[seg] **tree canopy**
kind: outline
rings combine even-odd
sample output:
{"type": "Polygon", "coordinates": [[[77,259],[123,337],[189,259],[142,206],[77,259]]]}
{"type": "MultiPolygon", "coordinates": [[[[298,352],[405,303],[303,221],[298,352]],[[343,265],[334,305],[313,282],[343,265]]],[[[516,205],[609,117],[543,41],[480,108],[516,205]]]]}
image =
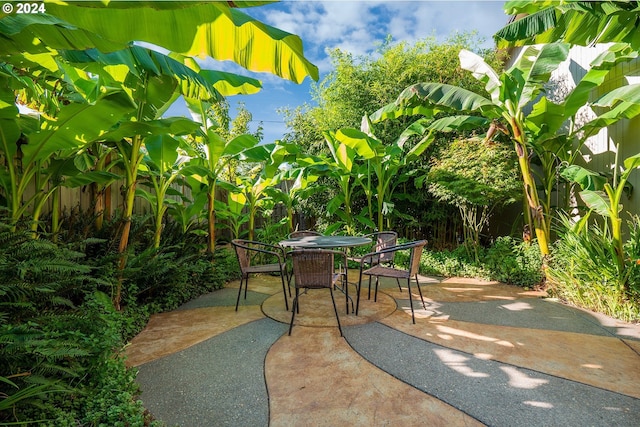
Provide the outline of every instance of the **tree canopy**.
{"type": "MultiPolygon", "coordinates": [[[[431,81],[447,83],[482,91],[482,84],[460,68],[457,53],[464,48],[478,53],[495,67],[501,62],[496,51],[481,48],[483,40],[474,33],[454,34],[442,43],[433,38],[424,39],[412,44],[405,42],[394,43],[390,36],[372,55],[356,55],[337,49],[329,52],[334,69],[317,83],[312,83],[312,96],[317,105],[313,106],[308,105],[284,112],[290,131],[284,139],[309,148],[312,152],[324,148],[322,131],[344,127],[359,128],[363,116],[371,113],[394,100],[405,87],[418,82],[431,81]]],[[[396,123],[387,123],[377,131],[382,142],[395,140],[407,124],[401,120],[396,123]]]]}

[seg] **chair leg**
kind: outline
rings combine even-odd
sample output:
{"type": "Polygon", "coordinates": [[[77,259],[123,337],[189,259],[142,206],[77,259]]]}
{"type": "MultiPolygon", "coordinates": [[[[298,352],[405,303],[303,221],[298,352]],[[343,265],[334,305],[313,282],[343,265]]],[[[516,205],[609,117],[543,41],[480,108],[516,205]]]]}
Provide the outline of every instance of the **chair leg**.
{"type": "MultiPolygon", "coordinates": [[[[281,278],[283,290],[283,295],[285,303],[285,307],[286,311],[288,311],[288,307],[287,288],[288,286],[285,285],[285,281],[284,276],[286,273],[286,269],[285,271],[281,271],[281,278]]],[[[290,289],[289,287],[289,291],[290,293],[290,289]]]]}
{"type": "Polygon", "coordinates": [[[292,270],[290,274],[289,271],[288,267],[285,263],[285,266],[284,266],[287,278],[287,282],[288,288],[289,298],[293,297],[292,296],[291,291],[291,280],[293,277],[293,272],[292,270]]]}
{"type": "Polygon", "coordinates": [[[423,307],[426,311],[426,306],[423,298],[423,294],[422,294],[418,279],[417,275],[417,273],[415,277],[416,281],[416,284],[418,288],[419,292],[423,307]]]}
{"type": "Polygon", "coordinates": [[[380,277],[376,276],[375,289],[374,298],[374,302],[377,302],[377,296],[379,284],[379,278],[380,277]]]}
{"type": "Polygon", "coordinates": [[[370,301],[371,285],[372,276],[369,276],[369,283],[368,294],[368,298],[370,301]]]}
{"type": "Polygon", "coordinates": [[[407,280],[408,290],[410,302],[411,311],[412,315],[412,323],[415,324],[415,317],[413,304],[412,300],[411,283],[411,279],[410,276],[407,280]]]}
{"type": "Polygon", "coordinates": [[[399,278],[396,278],[397,284],[400,291],[401,293],[402,291],[400,283],[399,278]]]}
{"type": "Polygon", "coordinates": [[[353,299],[351,298],[349,296],[348,286],[349,286],[348,280],[343,276],[340,278],[342,285],[342,289],[344,289],[345,297],[346,310],[346,314],[349,314],[349,300],[351,299],[352,311],[353,312],[354,312],[353,299]]]}
{"type": "Polygon", "coordinates": [[[360,295],[362,280],[362,269],[361,269],[359,274],[359,278],[357,286],[357,292],[356,307],[355,311],[356,317],[358,314],[359,307],[360,295]]]}
{"type": "Polygon", "coordinates": [[[299,291],[297,287],[296,289],[296,295],[293,301],[292,306],[292,314],[289,331],[288,335],[290,336],[291,334],[295,316],[296,312],[296,308],[297,309],[299,310],[298,305],[298,301],[299,291]]]}
{"type": "Polygon", "coordinates": [[[333,288],[331,286],[330,291],[330,292],[335,313],[338,325],[338,326],[340,333],[341,338],[343,335],[340,322],[336,304],[333,292],[333,288]]]}
{"type": "MultiPolygon", "coordinates": [[[[236,302],[235,311],[239,310],[238,309],[239,304],[240,296],[242,292],[243,283],[243,279],[246,283],[245,287],[246,285],[248,288],[248,275],[246,279],[245,279],[243,275],[241,278],[240,285],[238,292],[237,300],[236,302]]],[[[245,293],[245,300],[246,298],[246,291],[245,293]]]]}

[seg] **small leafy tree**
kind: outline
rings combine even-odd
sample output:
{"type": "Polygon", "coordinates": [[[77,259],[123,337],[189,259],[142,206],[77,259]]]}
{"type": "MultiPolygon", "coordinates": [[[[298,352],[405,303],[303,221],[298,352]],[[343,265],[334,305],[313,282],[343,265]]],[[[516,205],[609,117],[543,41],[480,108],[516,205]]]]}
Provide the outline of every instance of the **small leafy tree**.
{"type": "Polygon", "coordinates": [[[522,195],[521,183],[517,173],[517,163],[513,151],[503,143],[485,141],[476,137],[455,140],[434,156],[428,176],[428,189],[438,200],[454,205],[459,209],[463,223],[464,235],[464,243],[470,256],[472,253],[476,260],[479,260],[480,235],[495,210],[514,202],[522,195]]]}

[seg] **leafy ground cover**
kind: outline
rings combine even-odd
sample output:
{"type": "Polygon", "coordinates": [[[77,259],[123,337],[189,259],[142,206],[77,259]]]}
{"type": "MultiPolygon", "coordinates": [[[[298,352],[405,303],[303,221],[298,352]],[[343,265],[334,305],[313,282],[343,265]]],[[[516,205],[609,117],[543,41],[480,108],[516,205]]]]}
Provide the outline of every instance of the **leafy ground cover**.
{"type": "Polygon", "coordinates": [[[188,242],[161,247],[157,250],[144,250],[129,257],[126,272],[127,288],[122,311],[115,311],[110,297],[115,285],[117,253],[111,248],[109,240],[95,238],[56,244],[44,239],[33,239],[30,233],[14,233],[4,226],[0,232],[0,338],[0,425],[35,424],[49,426],[143,426],[155,424],[140,402],[135,370],[126,368],[121,352],[127,341],[143,328],[151,314],[172,309],[197,296],[221,287],[238,272],[234,255],[223,247],[214,253],[213,260],[188,242]]]}

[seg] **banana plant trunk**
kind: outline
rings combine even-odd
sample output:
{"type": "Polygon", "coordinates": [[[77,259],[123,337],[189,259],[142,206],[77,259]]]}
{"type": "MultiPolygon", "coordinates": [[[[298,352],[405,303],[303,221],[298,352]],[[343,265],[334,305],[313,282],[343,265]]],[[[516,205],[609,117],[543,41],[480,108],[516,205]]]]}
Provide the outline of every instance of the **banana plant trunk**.
{"type": "Polygon", "coordinates": [[[131,156],[128,160],[126,157],[126,151],[123,149],[120,150],[125,160],[126,174],[126,189],[123,212],[122,224],[122,228],[118,250],[119,255],[118,272],[118,282],[116,286],[116,291],[113,300],[114,306],[118,312],[121,310],[121,305],[122,289],[124,278],[123,274],[127,261],[127,251],[133,213],[135,198],[138,168],[143,158],[141,151],[142,142],[143,138],[138,134],[132,138],[131,156]]]}
{"type": "Polygon", "coordinates": [[[213,254],[215,250],[215,217],[216,219],[215,210],[215,196],[216,188],[215,183],[210,180],[209,185],[209,190],[207,194],[207,198],[208,202],[207,207],[208,233],[207,250],[209,254],[213,254]]]}
{"type": "Polygon", "coordinates": [[[517,136],[514,143],[523,180],[525,196],[530,217],[532,220],[535,233],[542,254],[545,258],[550,254],[549,247],[549,235],[544,217],[542,204],[540,204],[535,181],[531,169],[529,157],[521,136],[517,136]]]}

